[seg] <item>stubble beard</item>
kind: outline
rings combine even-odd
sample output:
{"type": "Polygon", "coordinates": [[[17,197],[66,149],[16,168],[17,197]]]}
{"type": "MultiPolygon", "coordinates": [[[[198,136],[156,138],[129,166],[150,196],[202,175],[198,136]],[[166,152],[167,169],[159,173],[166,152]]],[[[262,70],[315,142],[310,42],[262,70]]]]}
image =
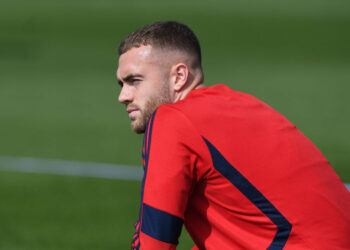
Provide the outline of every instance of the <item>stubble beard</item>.
{"type": "Polygon", "coordinates": [[[139,134],[141,134],[145,132],[147,124],[150,118],[154,112],[160,105],[168,103],[171,103],[171,99],[169,89],[169,85],[165,82],[159,92],[150,97],[146,101],[144,108],[138,107],[141,116],[133,118],[131,122],[131,127],[133,131],[139,134]]]}

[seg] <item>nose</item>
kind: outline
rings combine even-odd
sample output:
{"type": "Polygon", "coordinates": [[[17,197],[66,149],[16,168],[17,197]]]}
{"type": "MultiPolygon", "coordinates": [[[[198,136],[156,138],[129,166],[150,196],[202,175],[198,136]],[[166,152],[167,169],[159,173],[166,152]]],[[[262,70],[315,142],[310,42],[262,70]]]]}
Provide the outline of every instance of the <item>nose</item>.
{"type": "Polygon", "coordinates": [[[118,99],[119,102],[125,104],[132,102],[133,98],[133,94],[132,90],[128,85],[124,84],[120,92],[118,99]]]}

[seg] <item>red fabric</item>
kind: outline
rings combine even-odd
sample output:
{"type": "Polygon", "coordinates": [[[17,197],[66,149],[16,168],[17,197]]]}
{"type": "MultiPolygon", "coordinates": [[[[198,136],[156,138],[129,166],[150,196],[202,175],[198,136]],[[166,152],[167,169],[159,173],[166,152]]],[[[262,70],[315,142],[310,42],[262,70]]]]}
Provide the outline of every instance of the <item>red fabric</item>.
{"type": "MultiPolygon", "coordinates": [[[[222,84],[191,91],[185,99],[176,103],[163,105],[158,108],[154,119],[149,153],[147,174],[145,180],[143,202],[183,219],[186,228],[196,244],[195,249],[266,249],[271,243],[276,233],[277,226],[251,202],[230,182],[214,169],[210,153],[202,137],[210,141],[230,163],[276,207],[292,225],[292,229],[284,249],[350,249],[350,194],[323,155],[299,130],[284,117],[264,103],[249,95],[234,91],[222,84]]],[[[140,249],[173,249],[174,245],[164,243],[140,233],[140,249]]]]}
{"type": "Polygon", "coordinates": [[[140,233],[140,237],[142,240],[142,244],[140,244],[140,249],[143,250],[147,249],[151,250],[174,250],[176,249],[176,245],[171,244],[160,241],[148,236],[148,235],[142,232],[140,233]]]}

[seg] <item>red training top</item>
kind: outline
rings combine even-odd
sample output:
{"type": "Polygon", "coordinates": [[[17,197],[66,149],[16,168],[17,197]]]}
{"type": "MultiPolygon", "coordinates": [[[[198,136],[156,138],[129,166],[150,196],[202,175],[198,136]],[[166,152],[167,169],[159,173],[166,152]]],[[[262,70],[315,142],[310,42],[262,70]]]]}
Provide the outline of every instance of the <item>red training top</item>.
{"type": "Polygon", "coordinates": [[[350,194],[323,155],[300,131],[283,116],[264,103],[250,95],[234,91],[222,84],[190,91],[184,100],[171,104],[161,105],[150,119],[145,133],[143,150],[144,174],[140,215],[132,245],[133,249],[175,249],[183,223],[196,245],[194,249],[320,249],[350,249],[350,194]]]}

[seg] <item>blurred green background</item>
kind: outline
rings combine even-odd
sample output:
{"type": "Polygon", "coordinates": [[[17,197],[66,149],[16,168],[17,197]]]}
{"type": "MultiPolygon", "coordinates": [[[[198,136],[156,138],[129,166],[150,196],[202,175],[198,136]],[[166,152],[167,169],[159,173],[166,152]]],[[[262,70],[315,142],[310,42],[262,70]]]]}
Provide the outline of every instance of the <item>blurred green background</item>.
{"type": "MultiPolygon", "coordinates": [[[[250,93],[263,100],[284,115],[312,140],[327,158],[344,182],[350,182],[350,118],[349,114],[350,100],[348,96],[350,91],[350,1],[338,0],[283,1],[279,0],[257,1],[230,0],[220,1],[169,1],[153,0],[149,1],[35,0],[1,0],[0,16],[0,156],[35,157],[135,165],[141,165],[141,149],[142,137],[131,132],[124,106],[117,103],[118,87],[115,76],[118,58],[116,52],[119,42],[131,31],[158,20],[176,20],[188,24],[195,32],[201,42],[206,85],[224,83],[236,90],[250,93]]],[[[129,249],[134,223],[138,216],[140,182],[37,174],[29,174],[0,171],[0,249],[129,249]]],[[[193,244],[185,233],[180,241],[179,249],[189,249],[193,244]]]]}

